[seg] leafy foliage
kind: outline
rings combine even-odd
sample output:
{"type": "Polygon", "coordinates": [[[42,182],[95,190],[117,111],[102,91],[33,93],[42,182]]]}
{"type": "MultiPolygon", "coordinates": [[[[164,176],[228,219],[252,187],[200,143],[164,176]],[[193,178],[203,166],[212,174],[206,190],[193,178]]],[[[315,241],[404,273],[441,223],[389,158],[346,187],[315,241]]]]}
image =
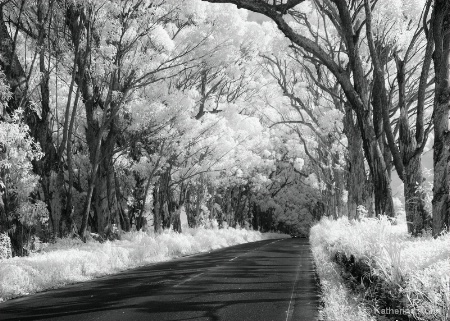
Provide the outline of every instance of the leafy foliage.
{"type": "Polygon", "coordinates": [[[6,121],[0,122],[0,140],[2,143],[2,156],[0,160],[1,182],[1,196],[5,200],[4,205],[8,216],[5,218],[9,221],[18,220],[27,225],[32,226],[39,223],[45,223],[48,218],[48,213],[45,205],[42,201],[33,202],[30,198],[30,194],[35,191],[38,185],[39,176],[33,173],[32,161],[40,159],[43,155],[33,139],[29,137],[28,130],[28,126],[23,123],[20,110],[6,121]]]}

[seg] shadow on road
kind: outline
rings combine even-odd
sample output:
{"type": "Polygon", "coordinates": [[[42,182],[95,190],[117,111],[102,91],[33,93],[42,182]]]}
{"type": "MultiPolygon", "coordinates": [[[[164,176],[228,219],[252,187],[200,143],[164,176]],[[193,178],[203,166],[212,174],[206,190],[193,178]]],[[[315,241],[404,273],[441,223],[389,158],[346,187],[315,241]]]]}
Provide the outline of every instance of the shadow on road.
{"type": "Polygon", "coordinates": [[[139,268],[92,281],[9,301],[0,305],[0,320],[41,320],[45,319],[68,320],[220,320],[306,320],[310,321],[317,317],[318,293],[315,282],[309,246],[306,240],[288,239],[273,243],[273,240],[246,244],[195,256],[187,257],[167,262],[139,268]]]}

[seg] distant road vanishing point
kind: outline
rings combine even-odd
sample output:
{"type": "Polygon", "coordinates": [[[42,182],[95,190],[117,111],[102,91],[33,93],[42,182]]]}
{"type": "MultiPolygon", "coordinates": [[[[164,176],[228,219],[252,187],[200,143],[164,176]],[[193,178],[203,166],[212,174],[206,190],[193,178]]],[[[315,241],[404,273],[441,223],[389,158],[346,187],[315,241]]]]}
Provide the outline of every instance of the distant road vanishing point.
{"type": "Polygon", "coordinates": [[[103,277],[95,280],[8,301],[0,304],[0,320],[102,320],[159,321],[192,320],[263,321],[267,320],[282,321],[311,321],[318,320],[319,297],[308,240],[295,238],[254,242],[156,264],[127,271],[111,276],[103,277]]]}

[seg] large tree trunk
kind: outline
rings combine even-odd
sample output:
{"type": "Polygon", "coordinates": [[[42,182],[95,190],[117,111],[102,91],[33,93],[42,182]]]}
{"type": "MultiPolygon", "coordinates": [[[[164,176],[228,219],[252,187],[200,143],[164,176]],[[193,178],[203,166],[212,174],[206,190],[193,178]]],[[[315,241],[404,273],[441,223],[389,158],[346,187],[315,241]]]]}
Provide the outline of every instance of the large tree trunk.
{"type": "Polygon", "coordinates": [[[200,222],[201,216],[201,206],[204,201],[205,197],[205,187],[204,185],[205,181],[202,174],[200,175],[197,182],[186,187],[187,189],[186,193],[185,206],[186,213],[188,222],[188,226],[192,228],[197,226],[200,222]]]}
{"type": "Polygon", "coordinates": [[[405,66],[403,61],[397,59],[397,79],[399,86],[399,105],[400,109],[399,124],[399,148],[402,160],[404,170],[403,177],[404,188],[405,208],[408,232],[417,237],[427,226],[429,222],[428,218],[428,214],[425,207],[425,193],[422,188],[423,180],[421,161],[421,153],[418,152],[417,143],[417,139],[410,129],[408,117],[408,109],[406,104],[405,75],[405,66]]]}
{"type": "MultiPolygon", "coordinates": [[[[392,196],[392,190],[390,184],[391,182],[389,173],[384,162],[384,157],[377,157],[372,165],[373,167],[373,178],[374,190],[375,212],[378,215],[382,214],[389,216],[394,216],[394,210],[392,196]]],[[[373,146],[374,150],[378,146],[373,146]]],[[[377,152],[374,152],[375,155],[377,152]]]]}
{"type": "Polygon", "coordinates": [[[105,159],[100,162],[99,168],[97,172],[97,177],[95,181],[95,185],[92,202],[95,218],[96,226],[94,227],[97,233],[104,237],[109,228],[111,223],[112,216],[110,210],[109,201],[110,203],[108,189],[109,182],[113,175],[113,168],[106,159],[105,159]]]}
{"type": "Polygon", "coordinates": [[[367,178],[364,162],[364,156],[362,148],[362,139],[358,128],[354,121],[354,117],[353,112],[350,107],[346,106],[346,111],[344,121],[344,129],[348,142],[348,176],[347,183],[348,197],[347,199],[348,215],[350,219],[358,219],[358,206],[364,206],[368,211],[371,206],[372,193],[369,182],[367,178]]]}
{"type": "Polygon", "coordinates": [[[150,178],[146,182],[146,178],[141,178],[139,173],[134,173],[135,183],[132,194],[134,199],[133,203],[129,207],[129,212],[131,219],[135,221],[136,229],[140,231],[145,224],[143,217],[144,212],[145,200],[147,196],[148,191],[150,187],[150,178]]]}
{"type": "MultiPolygon", "coordinates": [[[[103,236],[111,230],[111,226],[112,220],[116,218],[116,215],[114,183],[114,172],[113,159],[114,149],[117,138],[115,122],[113,121],[110,126],[108,136],[102,141],[101,148],[101,157],[98,168],[93,197],[94,214],[96,218],[96,231],[103,236]]],[[[99,132],[98,128],[95,128],[95,132],[99,132]]]]}
{"type": "MultiPolygon", "coordinates": [[[[390,172],[386,163],[385,154],[383,149],[384,145],[382,134],[382,130],[379,123],[374,126],[367,111],[360,106],[356,106],[354,109],[357,116],[359,130],[361,135],[364,153],[366,159],[370,170],[371,178],[373,182],[374,200],[374,206],[376,216],[383,215],[394,216],[393,202],[392,198],[391,181],[390,172]],[[376,135],[377,131],[379,132],[379,136],[376,135]]],[[[380,117],[374,117],[374,121],[378,122],[380,121],[380,117]]]]}
{"type": "Polygon", "coordinates": [[[87,227],[91,210],[92,202],[95,210],[96,229],[101,235],[105,232],[111,223],[109,209],[110,196],[115,195],[112,192],[108,193],[108,186],[112,186],[114,171],[112,164],[112,158],[117,137],[117,131],[116,122],[118,118],[117,114],[122,102],[112,101],[112,91],[120,91],[116,72],[111,72],[107,89],[108,94],[104,100],[102,96],[101,84],[93,76],[91,69],[91,46],[93,42],[92,17],[84,14],[83,8],[71,4],[68,8],[66,14],[66,24],[71,32],[73,45],[78,49],[80,41],[80,29],[84,29],[85,39],[85,48],[79,48],[74,57],[78,73],[76,80],[85,106],[86,118],[86,138],[89,150],[89,159],[91,167],[88,183],[88,189],[82,216],[82,224],[80,228],[80,234],[85,241],[87,227]],[[99,110],[103,113],[99,118],[97,114],[99,110]]]}
{"type": "MultiPolygon", "coordinates": [[[[69,234],[74,235],[78,233],[77,228],[75,224],[74,217],[73,192],[74,188],[73,149],[73,133],[78,104],[79,99],[80,95],[80,88],[78,87],[76,92],[76,96],[74,102],[72,110],[72,114],[69,122],[67,122],[67,130],[65,127],[67,138],[66,136],[67,144],[66,152],[67,156],[68,185],[66,195],[66,201],[65,208],[62,210],[61,221],[65,221],[66,225],[66,229],[69,234]]],[[[60,172],[64,180],[64,169],[61,165],[60,172]]],[[[63,235],[64,233],[60,223],[60,234],[63,235]]],[[[69,111],[70,105],[70,99],[68,102],[67,111],[69,111]]],[[[61,153],[65,146],[61,145],[61,153]]],[[[64,144],[64,141],[61,143],[64,144]]]]}
{"type": "Polygon", "coordinates": [[[93,118],[93,109],[91,105],[85,102],[88,124],[86,133],[88,142],[91,168],[88,186],[88,191],[83,212],[82,225],[80,229],[80,233],[84,239],[85,235],[91,208],[91,202],[93,206],[96,224],[95,230],[103,236],[110,226],[111,221],[110,216],[110,204],[113,193],[108,193],[108,187],[115,186],[110,182],[114,182],[114,170],[112,160],[116,138],[114,127],[114,122],[111,123],[109,132],[107,138],[102,140],[103,132],[98,124],[93,118]]]}
{"type": "Polygon", "coordinates": [[[163,229],[167,229],[174,225],[174,221],[178,231],[181,231],[180,216],[179,218],[180,213],[174,200],[174,196],[172,191],[170,187],[171,177],[171,167],[169,166],[160,176],[159,181],[155,184],[154,193],[154,206],[153,210],[154,218],[154,226],[155,232],[159,233],[163,229]]]}
{"type": "Polygon", "coordinates": [[[408,229],[408,233],[412,233],[412,235],[417,236],[429,225],[428,213],[425,207],[425,193],[421,187],[424,180],[422,173],[421,157],[420,155],[412,157],[406,165],[405,163],[405,178],[404,185],[405,207],[406,217],[408,229]]]}
{"type": "Polygon", "coordinates": [[[252,226],[254,230],[260,230],[261,224],[261,211],[260,206],[256,204],[257,203],[253,201],[252,206],[252,226]]]}
{"type": "Polygon", "coordinates": [[[189,227],[192,228],[196,226],[195,207],[195,203],[194,205],[192,194],[194,189],[190,186],[187,187],[185,202],[185,208],[188,224],[189,227]]]}
{"type": "MultiPolygon", "coordinates": [[[[373,75],[372,104],[373,125],[375,138],[372,135],[372,152],[374,156],[371,163],[373,168],[372,172],[374,183],[375,211],[378,215],[383,214],[390,216],[395,216],[393,205],[391,185],[390,168],[389,164],[392,157],[386,142],[387,133],[385,128],[390,128],[389,119],[383,118],[383,112],[388,109],[387,95],[386,92],[384,75],[382,69],[385,69],[385,61],[384,57],[380,57],[379,52],[380,49],[371,48],[371,54],[374,66],[373,75]]],[[[373,43],[371,30],[367,30],[367,34],[369,45],[373,43]]],[[[366,11],[367,20],[369,12],[366,11]]],[[[402,176],[403,172],[398,175],[402,176]]]]}
{"type": "MultiPolygon", "coordinates": [[[[127,232],[131,230],[131,225],[130,218],[128,210],[125,209],[127,205],[126,206],[126,201],[121,191],[120,184],[116,171],[114,174],[115,186],[116,197],[120,223],[122,229],[127,232]]],[[[148,188],[147,191],[148,193],[148,188]]],[[[140,229],[139,227],[138,230],[140,229]]]]}
{"type": "Polygon", "coordinates": [[[337,78],[345,94],[350,105],[355,112],[363,146],[364,154],[370,169],[371,177],[373,181],[374,191],[375,215],[383,215],[394,216],[390,175],[386,162],[384,150],[383,132],[384,126],[382,113],[385,106],[385,102],[379,99],[384,87],[383,78],[376,74],[374,76],[374,85],[371,105],[369,86],[367,82],[359,49],[358,37],[355,33],[353,24],[347,1],[343,0],[332,0],[338,8],[349,58],[349,62],[353,73],[353,85],[349,78],[345,78],[330,65],[331,70],[337,78]]]}
{"type": "Polygon", "coordinates": [[[333,188],[332,186],[335,207],[334,214],[338,218],[348,214],[348,209],[346,204],[343,199],[344,195],[344,191],[346,188],[346,181],[345,176],[346,176],[344,171],[341,167],[339,163],[339,159],[340,157],[339,153],[335,153],[332,158],[332,166],[331,171],[333,183],[333,188]]]}
{"type": "MultiPolygon", "coordinates": [[[[50,106],[50,94],[49,85],[50,75],[49,68],[46,64],[46,50],[44,41],[47,36],[45,32],[44,13],[42,7],[42,3],[38,7],[38,18],[41,25],[39,29],[39,38],[38,43],[40,47],[39,58],[39,69],[42,76],[40,84],[41,102],[41,115],[40,119],[35,119],[35,112],[26,114],[30,115],[27,122],[36,123],[36,127],[29,127],[33,129],[32,135],[39,142],[44,155],[42,159],[34,162],[35,172],[41,177],[40,181],[44,194],[44,201],[47,205],[50,221],[53,223],[55,221],[52,204],[53,198],[51,187],[51,174],[52,170],[57,170],[59,161],[53,141],[52,133],[50,123],[51,119],[50,106]]],[[[57,230],[56,226],[52,224],[52,231],[55,236],[57,230]]]]}
{"type": "Polygon", "coordinates": [[[450,92],[449,66],[450,50],[450,5],[447,0],[435,0],[434,13],[434,18],[432,21],[433,35],[435,43],[435,50],[433,58],[435,71],[436,75],[435,80],[435,90],[434,117],[433,121],[434,125],[434,170],[433,207],[433,235],[437,236],[440,233],[450,224],[449,219],[449,173],[450,151],[449,114],[450,92]]]}
{"type": "Polygon", "coordinates": [[[158,234],[162,232],[162,223],[161,206],[160,193],[159,188],[160,190],[160,184],[156,183],[153,189],[153,218],[154,232],[158,234]]]}

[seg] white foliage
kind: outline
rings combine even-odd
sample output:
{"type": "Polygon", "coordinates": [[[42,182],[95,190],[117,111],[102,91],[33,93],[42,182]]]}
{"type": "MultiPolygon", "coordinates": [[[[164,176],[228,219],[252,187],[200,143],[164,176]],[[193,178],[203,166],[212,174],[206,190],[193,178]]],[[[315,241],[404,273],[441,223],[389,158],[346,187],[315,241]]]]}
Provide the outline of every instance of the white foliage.
{"type": "Polygon", "coordinates": [[[301,171],[304,165],[304,160],[301,158],[296,158],[293,163],[294,163],[294,168],[299,171],[301,171]]]}
{"type": "Polygon", "coordinates": [[[39,177],[33,173],[31,161],[40,159],[43,155],[40,150],[40,148],[29,136],[29,128],[21,120],[21,116],[20,111],[12,116],[14,117],[9,121],[0,121],[0,140],[6,152],[0,159],[0,169],[5,172],[6,180],[3,184],[10,194],[15,195],[21,207],[18,214],[22,221],[27,221],[37,213],[34,211],[43,208],[37,204],[33,205],[29,203],[29,195],[35,188],[38,183],[39,177]],[[28,208],[32,209],[29,213],[26,209],[28,208]]]}
{"type": "Polygon", "coordinates": [[[305,180],[305,184],[306,183],[311,186],[311,187],[315,189],[319,189],[320,191],[320,186],[319,182],[315,173],[311,173],[305,180]]]}
{"type": "Polygon", "coordinates": [[[175,45],[171,38],[167,32],[162,26],[158,25],[151,31],[150,37],[153,43],[158,49],[162,49],[168,52],[170,52],[174,49],[175,45]]]}
{"type": "Polygon", "coordinates": [[[336,128],[342,128],[342,125],[343,113],[336,109],[332,109],[324,113],[324,114],[319,120],[319,124],[322,130],[326,133],[335,132],[336,128]]]}
{"type": "Polygon", "coordinates": [[[4,74],[2,70],[0,68],[0,111],[4,112],[3,111],[5,107],[6,108],[8,100],[10,99],[12,94],[11,94],[9,85],[8,85],[4,74]]]}

